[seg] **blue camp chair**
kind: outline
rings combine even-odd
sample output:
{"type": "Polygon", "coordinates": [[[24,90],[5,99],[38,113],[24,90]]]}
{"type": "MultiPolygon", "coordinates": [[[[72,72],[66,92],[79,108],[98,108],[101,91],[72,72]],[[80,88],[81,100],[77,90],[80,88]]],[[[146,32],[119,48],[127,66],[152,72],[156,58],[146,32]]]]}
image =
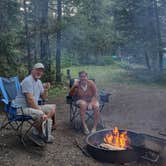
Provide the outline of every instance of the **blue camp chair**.
{"type": "Polygon", "coordinates": [[[23,111],[22,110],[22,114],[17,115],[17,109],[23,110],[22,109],[22,108],[17,106],[13,106],[11,102],[16,96],[20,88],[18,77],[17,76],[15,77],[8,78],[0,77],[0,84],[1,98],[2,96],[1,100],[4,104],[4,111],[6,115],[6,117],[1,124],[0,129],[1,130],[5,128],[9,125],[10,125],[12,129],[16,131],[21,140],[21,141],[25,146],[25,142],[24,139],[27,134],[30,130],[34,124],[34,121],[33,121],[31,116],[24,115],[23,111]],[[27,131],[23,131],[23,126],[26,121],[29,125],[29,127],[25,130],[27,131]]]}
{"type": "MultiPolygon", "coordinates": [[[[70,96],[68,95],[67,94],[66,99],[67,104],[69,104],[70,123],[72,128],[73,128],[77,131],[81,131],[82,127],[80,116],[79,106],[77,105],[75,101],[76,101],[74,96],[70,96]]],[[[103,109],[105,105],[105,104],[109,102],[109,98],[111,94],[106,92],[102,90],[103,91],[99,92],[99,105],[100,103],[99,109],[100,113],[101,115],[102,113],[103,109]]],[[[87,108],[86,113],[86,123],[89,124],[92,122],[94,115],[93,117],[94,112],[92,110],[88,110],[87,108]]],[[[104,119],[103,121],[102,114],[100,117],[100,118],[98,126],[101,128],[105,128],[104,119]]],[[[75,79],[79,80],[76,78],[73,78],[69,80],[69,88],[71,88],[75,80],[75,79]]],[[[95,82],[95,79],[89,79],[91,80],[95,82]]]]}

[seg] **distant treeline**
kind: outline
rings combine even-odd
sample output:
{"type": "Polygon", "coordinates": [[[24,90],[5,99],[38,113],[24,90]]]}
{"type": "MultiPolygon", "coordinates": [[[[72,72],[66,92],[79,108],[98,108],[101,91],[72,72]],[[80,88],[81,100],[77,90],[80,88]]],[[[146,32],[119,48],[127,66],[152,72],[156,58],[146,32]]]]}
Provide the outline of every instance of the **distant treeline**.
{"type": "Polygon", "coordinates": [[[47,80],[61,82],[61,68],[64,67],[73,65],[88,64],[105,65],[113,63],[113,59],[123,59],[131,61],[133,63],[138,63],[146,66],[148,70],[155,72],[162,71],[163,58],[164,48],[166,48],[166,0],[146,0],[142,1],[124,0],[50,0],[0,0],[0,60],[1,64],[0,73],[1,76],[9,76],[18,74],[21,78],[30,72],[32,66],[35,62],[39,61],[45,64],[47,72],[45,76],[47,80]]]}

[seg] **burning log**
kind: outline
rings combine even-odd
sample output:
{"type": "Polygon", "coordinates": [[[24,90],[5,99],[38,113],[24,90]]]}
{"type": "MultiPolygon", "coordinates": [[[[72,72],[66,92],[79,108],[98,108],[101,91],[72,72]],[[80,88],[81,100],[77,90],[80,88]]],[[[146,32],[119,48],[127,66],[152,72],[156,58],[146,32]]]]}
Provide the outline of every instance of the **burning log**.
{"type": "Polygon", "coordinates": [[[106,144],[106,148],[109,148],[107,147],[111,148],[111,150],[115,149],[116,148],[120,150],[122,150],[126,149],[129,145],[130,140],[129,139],[127,135],[127,131],[120,132],[116,126],[112,131],[111,133],[106,134],[106,136],[104,138],[104,143],[106,144]]]}
{"type": "Polygon", "coordinates": [[[104,143],[102,143],[98,146],[109,150],[115,150],[120,151],[121,150],[125,150],[127,148],[118,147],[110,144],[104,143]]]}

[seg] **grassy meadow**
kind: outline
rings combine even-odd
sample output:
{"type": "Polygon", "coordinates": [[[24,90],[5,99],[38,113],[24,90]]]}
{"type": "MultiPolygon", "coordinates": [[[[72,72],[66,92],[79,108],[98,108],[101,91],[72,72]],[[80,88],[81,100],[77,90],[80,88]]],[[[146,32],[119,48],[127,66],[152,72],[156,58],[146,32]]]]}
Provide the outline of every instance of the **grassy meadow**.
{"type": "MultiPolygon", "coordinates": [[[[78,72],[82,70],[86,71],[88,73],[88,77],[90,78],[94,78],[96,81],[97,86],[100,88],[104,86],[109,87],[107,86],[111,86],[112,82],[115,81],[120,80],[126,72],[125,70],[121,68],[116,65],[112,65],[108,66],[79,66],[67,68],[68,69],[70,69],[71,73],[71,77],[74,78],[78,78],[78,72]]],[[[65,73],[66,68],[65,70],[64,68],[63,73],[65,73]]]]}
{"type": "Polygon", "coordinates": [[[166,76],[161,76],[160,79],[155,80],[149,79],[142,79],[145,77],[147,78],[151,75],[145,75],[145,73],[138,73],[134,74],[133,71],[127,70],[129,69],[123,66],[118,64],[112,64],[114,65],[102,66],[91,66],[93,65],[85,66],[74,66],[62,69],[63,82],[64,82],[63,86],[61,85],[55,86],[55,87],[51,89],[50,94],[52,96],[58,96],[66,94],[68,90],[67,84],[68,82],[66,72],[68,68],[70,70],[71,78],[78,78],[78,72],[82,70],[86,70],[84,71],[88,72],[88,77],[90,78],[94,78],[96,81],[97,86],[99,90],[103,89],[110,89],[112,84],[116,83],[121,84],[126,84],[129,86],[144,86],[161,87],[166,88],[166,76]]]}

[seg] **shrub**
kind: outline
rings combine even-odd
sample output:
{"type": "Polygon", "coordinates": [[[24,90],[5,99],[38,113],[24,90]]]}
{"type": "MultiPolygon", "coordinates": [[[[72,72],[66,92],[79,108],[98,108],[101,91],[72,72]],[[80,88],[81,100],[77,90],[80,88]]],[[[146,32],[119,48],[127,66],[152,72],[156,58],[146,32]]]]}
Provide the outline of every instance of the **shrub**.
{"type": "Polygon", "coordinates": [[[97,65],[104,65],[102,66],[106,65],[110,65],[114,64],[114,61],[112,57],[110,56],[100,56],[102,57],[98,58],[97,63],[97,65]]]}

